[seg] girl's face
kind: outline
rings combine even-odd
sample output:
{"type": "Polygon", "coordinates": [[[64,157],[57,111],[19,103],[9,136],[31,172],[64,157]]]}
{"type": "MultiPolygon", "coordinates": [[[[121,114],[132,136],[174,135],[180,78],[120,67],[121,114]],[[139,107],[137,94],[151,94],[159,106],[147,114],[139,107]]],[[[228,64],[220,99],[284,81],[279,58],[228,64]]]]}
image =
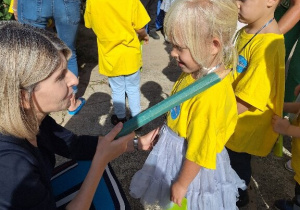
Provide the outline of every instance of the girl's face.
{"type": "Polygon", "coordinates": [[[258,0],[237,0],[236,2],[239,10],[238,17],[238,19],[241,23],[250,24],[256,21],[261,17],[264,16],[266,5],[266,1],[258,0]]]}
{"type": "Polygon", "coordinates": [[[62,53],[60,52],[61,59],[61,63],[59,67],[52,73],[50,77],[40,82],[35,88],[32,95],[33,101],[38,114],[44,115],[49,113],[63,110],[67,109],[70,105],[71,101],[70,100],[72,96],[73,92],[73,86],[78,84],[78,80],[76,76],[71,72],[67,68],[67,63],[66,59],[62,53]]]}
{"type": "Polygon", "coordinates": [[[175,45],[174,44],[171,52],[171,56],[176,59],[177,62],[182,71],[187,73],[191,73],[194,78],[196,79],[194,76],[198,75],[200,68],[199,64],[196,63],[194,59],[193,59],[189,49],[187,48],[183,48],[179,46],[175,45]]]}

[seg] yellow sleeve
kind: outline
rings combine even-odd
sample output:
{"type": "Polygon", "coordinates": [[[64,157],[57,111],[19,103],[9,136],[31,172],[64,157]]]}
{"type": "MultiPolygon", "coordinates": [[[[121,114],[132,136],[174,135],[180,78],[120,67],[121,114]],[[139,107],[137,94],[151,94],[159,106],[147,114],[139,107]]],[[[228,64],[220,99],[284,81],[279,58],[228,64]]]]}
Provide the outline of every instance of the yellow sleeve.
{"type": "Polygon", "coordinates": [[[8,12],[13,14],[14,13],[13,8],[14,0],[11,0],[11,1],[8,12]]]}
{"type": "Polygon", "coordinates": [[[275,66],[276,60],[279,59],[277,50],[279,42],[278,40],[271,39],[262,39],[258,42],[248,51],[249,56],[246,56],[248,61],[248,65],[247,70],[243,72],[244,76],[239,80],[235,88],[235,95],[242,100],[246,102],[259,110],[263,111],[267,105],[267,104],[270,99],[272,88],[274,86],[274,82],[275,74],[277,74],[278,67],[275,66]]]}
{"type": "Polygon", "coordinates": [[[91,2],[89,2],[93,0],[87,0],[86,2],[86,6],[84,15],[84,19],[85,27],[88,28],[92,28],[92,24],[91,19],[92,21],[91,14],[91,2]]]}
{"type": "Polygon", "coordinates": [[[143,5],[140,1],[141,0],[133,0],[132,19],[132,25],[134,29],[134,30],[138,30],[143,28],[147,25],[150,20],[150,18],[146,10],[143,5]]]}

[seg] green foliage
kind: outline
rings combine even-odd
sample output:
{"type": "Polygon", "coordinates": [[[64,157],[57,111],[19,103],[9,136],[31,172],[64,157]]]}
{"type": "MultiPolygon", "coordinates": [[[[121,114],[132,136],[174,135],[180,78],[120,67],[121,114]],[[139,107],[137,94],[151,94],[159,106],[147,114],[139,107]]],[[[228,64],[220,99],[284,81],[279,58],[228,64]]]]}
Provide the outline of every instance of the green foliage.
{"type": "Polygon", "coordinates": [[[11,19],[13,15],[10,13],[8,11],[11,0],[2,0],[2,2],[0,4],[0,20],[9,20],[11,19]]]}

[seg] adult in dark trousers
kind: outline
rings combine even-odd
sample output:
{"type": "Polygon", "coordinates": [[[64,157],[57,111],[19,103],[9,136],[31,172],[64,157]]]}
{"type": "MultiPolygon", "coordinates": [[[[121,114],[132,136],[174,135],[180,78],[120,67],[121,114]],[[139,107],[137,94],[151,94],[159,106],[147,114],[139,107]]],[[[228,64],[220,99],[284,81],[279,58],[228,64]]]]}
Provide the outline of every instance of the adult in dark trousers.
{"type": "Polygon", "coordinates": [[[149,23],[148,24],[148,32],[149,36],[156,40],[160,39],[160,36],[157,34],[156,29],[156,25],[155,23],[157,15],[157,10],[158,0],[141,0],[141,1],[149,15],[151,19],[149,23]]]}

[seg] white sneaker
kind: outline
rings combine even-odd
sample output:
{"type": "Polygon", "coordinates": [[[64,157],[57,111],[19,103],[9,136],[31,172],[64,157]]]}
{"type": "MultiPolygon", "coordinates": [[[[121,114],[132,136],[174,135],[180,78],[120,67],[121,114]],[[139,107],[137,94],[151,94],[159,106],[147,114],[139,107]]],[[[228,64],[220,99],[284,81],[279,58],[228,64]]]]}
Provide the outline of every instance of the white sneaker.
{"type": "Polygon", "coordinates": [[[295,172],[294,171],[291,165],[291,158],[290,160],[286,162],[284,166],[285,166],[285,169],[291,172],[295,172]]]}

